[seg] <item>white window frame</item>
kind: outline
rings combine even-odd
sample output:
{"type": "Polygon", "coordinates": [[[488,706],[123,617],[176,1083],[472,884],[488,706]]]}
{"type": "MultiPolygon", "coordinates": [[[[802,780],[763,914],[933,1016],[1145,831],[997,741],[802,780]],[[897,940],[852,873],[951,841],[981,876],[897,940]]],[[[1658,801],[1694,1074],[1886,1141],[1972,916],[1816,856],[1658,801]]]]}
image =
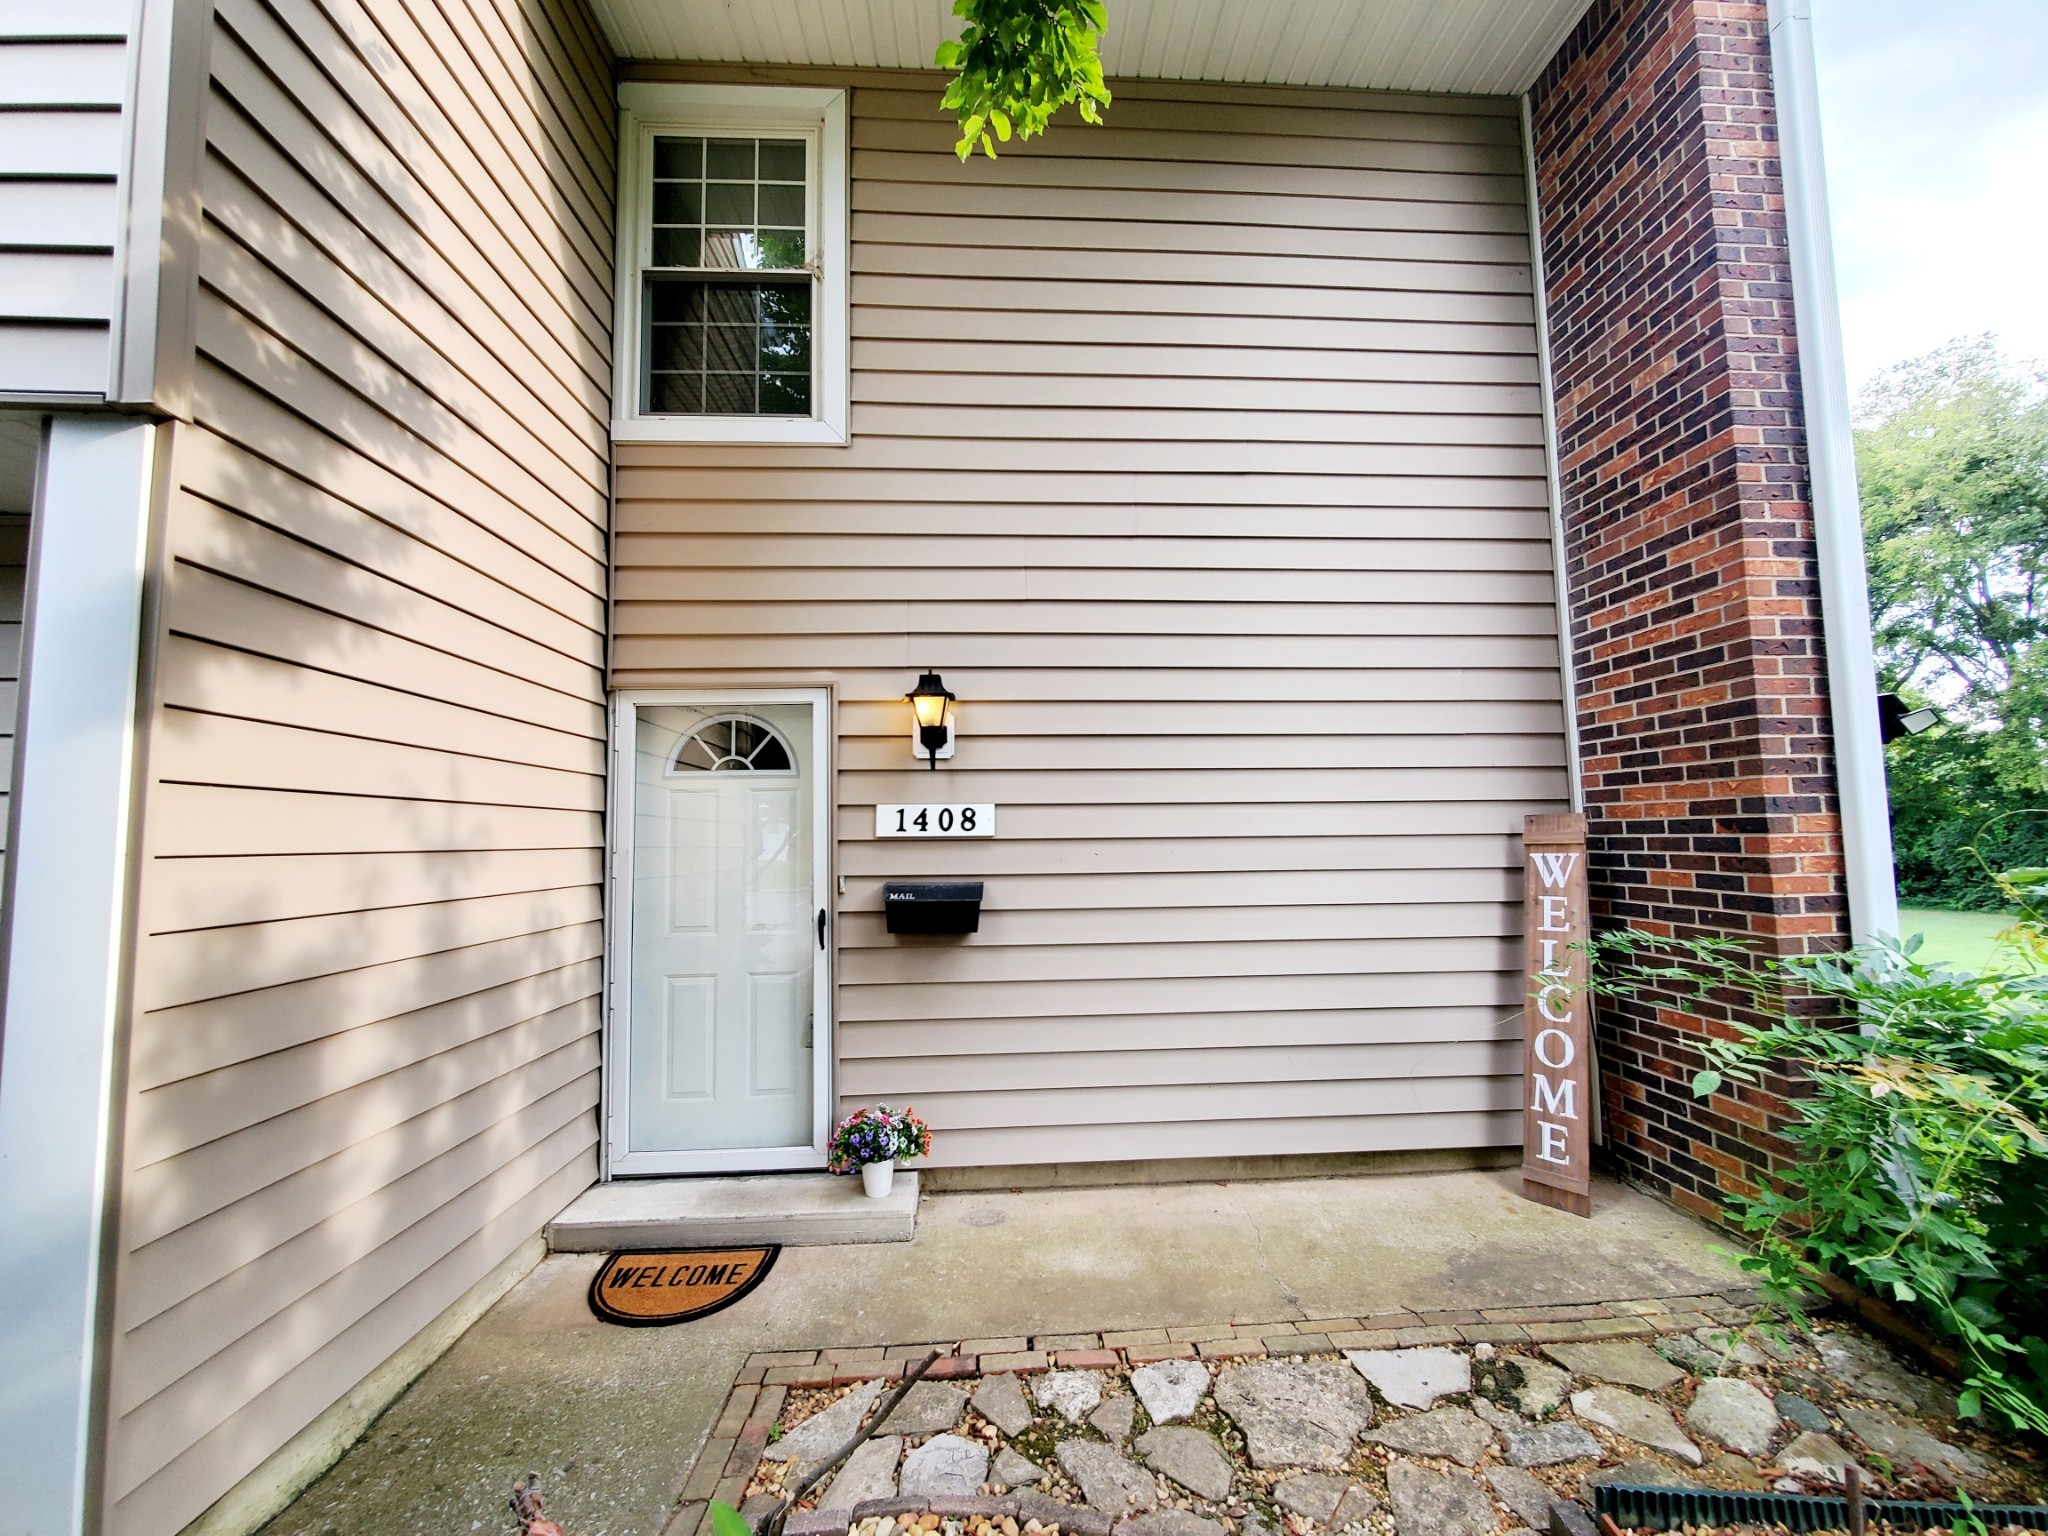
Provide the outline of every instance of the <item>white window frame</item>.
{"type": "Polygon", "coordinates": [[[621,122],[615,299],[613,440],[623,442],[844,445],[848,440],[850,368],[848,130],[847,93],[844,89],[629,81],[618,88],[621,122]],[[644,273],[651,254],[652,149],[655,136],[680,134],[806,137],[816,148],[809,213],[813,270],[813,413],[810,419],[766,416],[653,414],[640,410],[644,273]]]}

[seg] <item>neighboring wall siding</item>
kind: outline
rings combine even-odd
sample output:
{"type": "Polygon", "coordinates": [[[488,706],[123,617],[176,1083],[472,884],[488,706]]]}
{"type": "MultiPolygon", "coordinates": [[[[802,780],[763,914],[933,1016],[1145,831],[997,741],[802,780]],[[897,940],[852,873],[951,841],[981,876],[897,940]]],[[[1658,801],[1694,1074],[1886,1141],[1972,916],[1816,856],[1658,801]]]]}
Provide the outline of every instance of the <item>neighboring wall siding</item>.
{"type": "Polygon", "coordinates": [[[595,1176],[613,109],[604,45],[574,0],[217,0],[198,260],[196,418],[175,444],[146,813],[107,1480],[113,1533],[175,1532],[327,1408],[541,1226],[595,1176]]]}
{"type": "MultiPolygon", "coordinates": [[[[0,899],[4,899],[4,884],[11,791],[14,770],[16,721],[18,716],[29,527],[27,517],[0,512],[0,899]]],[[[0,917],[4,917],[4,906],[0,906],[0,917]]]]}
{"type": "Polygon", "coordinates": [[[69,0],[62,5],[0,0],[0,392],[104,394],[109,382],[108,335],[115,297],[114,252],[119,214],[117,179],[121,166],[130,5],[118,0],[69,0]]]}
{"type": "Polygon", "coordinates": [[[1521,149],[1512,103],[1153,85],[1121,87],[1106,129],[1070,123],[992,163],[959,164],[929,76],[866,77],[853,90],[853,445],[835,449],[620,446],[614,680],[621,686],[835,683],[839,690],[838,1092],[842,1104],[910,1098],[939,1130],[935,1161],[959,1165],[1510,1144],[1517,1141],[1518,837],[1525,812],[1560,809],[1567,792],[1521,149]],[[896,942],[882,930],[883,878],[985,877],[989,907],[978,936],[961,943],[896,942]],[[873,804],[930,799],[997,802],[997,842],[874,842],[873,804]],[[959,756],[934,775],[911,761],[902,693],[929,666],[961,695],[959,756]]]}

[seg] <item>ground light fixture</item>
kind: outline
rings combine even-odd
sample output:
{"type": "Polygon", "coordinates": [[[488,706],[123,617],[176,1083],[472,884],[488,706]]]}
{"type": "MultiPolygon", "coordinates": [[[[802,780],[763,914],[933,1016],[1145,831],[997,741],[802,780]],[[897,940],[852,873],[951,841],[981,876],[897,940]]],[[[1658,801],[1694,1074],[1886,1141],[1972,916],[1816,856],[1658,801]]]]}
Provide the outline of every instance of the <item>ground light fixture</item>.
{"type": "Polygon", "coordinates": [[[913,737],[914,752],[925,758],[934,771],[940,757],[951,758],[954,752],[953,731],[951,715],[956,696],[945,688],[942,678],[936,671],[926,671],[919,678],[914,688],[906,697],[913,707],[915,726],[913,737]]]}
{"type": "Polygon", "coordinates": [[[1931,706],[1908,708],[1902,699],[1895,693],[1883,693],[1878,696],[1881,741],[1886,744],[1906,736],[1919,734],[1940,723],[1943,718],[1939,710],[1931,706]]]}

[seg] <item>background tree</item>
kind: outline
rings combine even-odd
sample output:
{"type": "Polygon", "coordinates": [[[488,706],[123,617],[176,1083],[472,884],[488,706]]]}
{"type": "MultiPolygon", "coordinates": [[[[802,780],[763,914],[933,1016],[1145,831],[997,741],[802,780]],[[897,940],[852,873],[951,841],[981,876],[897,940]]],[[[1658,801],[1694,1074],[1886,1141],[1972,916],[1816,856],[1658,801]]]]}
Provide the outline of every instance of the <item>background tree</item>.
{"type": "Polygon", "coordinates": [[[1977,338],[1902,365],[1873,385],[1864,399],[1857,446],[1879,666],[1884,685],[1913,701],[1939,704],[1951,723],[1887,748],[1901,895],[1924,905],[1993,908],[2003,903],[1972,847],[1995,869],[2048,862],[2048,818],[2014,814],[2048,801],[2048,474],[2048,378],[2005,362],[1989,338],[1977,338]]]}

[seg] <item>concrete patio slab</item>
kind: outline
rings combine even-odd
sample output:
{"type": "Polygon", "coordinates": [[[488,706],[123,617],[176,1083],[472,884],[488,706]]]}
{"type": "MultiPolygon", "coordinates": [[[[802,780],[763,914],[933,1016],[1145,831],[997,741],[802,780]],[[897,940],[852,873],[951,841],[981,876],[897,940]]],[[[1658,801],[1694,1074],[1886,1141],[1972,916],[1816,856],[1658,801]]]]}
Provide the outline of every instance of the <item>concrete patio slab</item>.
{"type": "Polygon", "coordinates": [[[1512,1329],[1533,1339],[1546,1315],[1617,1298],[1709,1296],[1745,1281],[1718,1249],[1726,1239],[1656,1199],[1599,1183],[1590,1221],[1521,1200],[1516,1171],[927,1196],[914,1242],[789,1249],[756,1292],[719,1314],[668,1329],[624,1329],[598,1322],[585,1302],[597,1255],[558,1255],[545,1261],[414,1385],[341,1461],[268,1528],[276,1536],[497,1530],[512,1479],[540,1472],[550,1514],[577,1536],[655,1536],[748,1355],[783,1350],[806,1366],[825,1347],[977,1340],[988,1361],[1005,1345],[1024,1355],[1049,1335],[1144,1336],[1169,1349],[1203,1342],[1235,1351],[1229,1320],[1296,1319],[1336,1335],[1379,1314],[1412,1312],[1384,1335],[1389,1344],[1432,1343],[1463,1330],[1512,1329]]]}

